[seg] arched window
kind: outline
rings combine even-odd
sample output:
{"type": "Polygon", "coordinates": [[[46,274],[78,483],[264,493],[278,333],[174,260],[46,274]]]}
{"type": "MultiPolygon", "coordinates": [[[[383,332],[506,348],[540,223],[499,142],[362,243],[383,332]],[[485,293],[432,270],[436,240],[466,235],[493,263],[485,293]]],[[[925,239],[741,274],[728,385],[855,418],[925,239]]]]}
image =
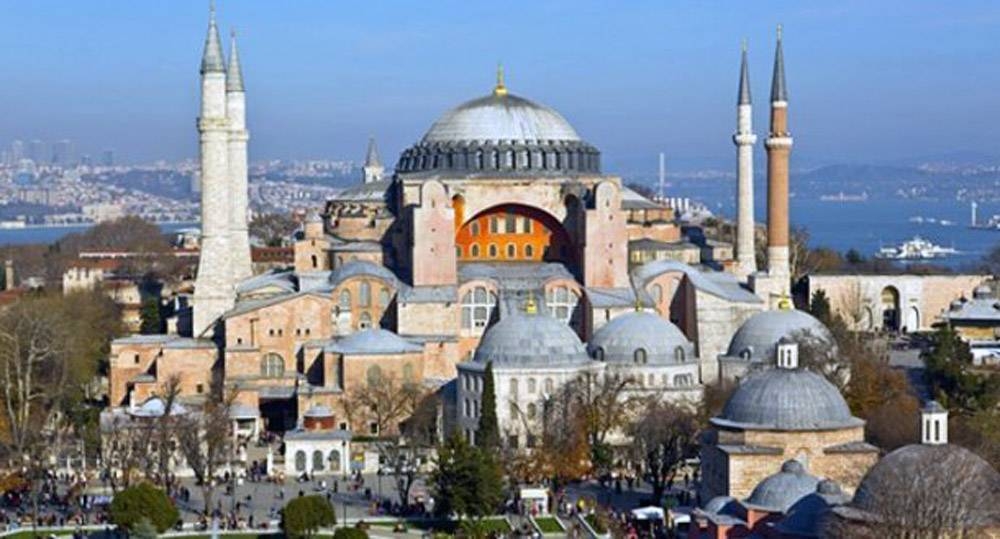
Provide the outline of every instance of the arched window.
{"type": "Polygon", "coordinates": [[[324,456],[322,451],[317,450],[313,452],[312,467],[313,471],[320,471],[324,470],[324,456]]]}
{"type": "Polygon", "coordinates": [[[403,384],[411,384],[415,382],[414,368],[411,363],[406,363],[403,367],[402,372],[403,384]]]}
{"type": "Polygon", "coordinates": [[[476,258],[480,256],[480,248],[478,244],[472,244],[470,248],[470,256],[474,258],[476,258]]]}
{"type": "Polygon", "coordinates": [[[366,381],[369,386],[376,386],[383,382],[383,375],[380,367],[376,365],[372,365],[367,369],[366,374],[366,381]]]}
{"type": "Polygon", "coordinates": [[[490,232],[491,234],[495,234],[499,233],[499,218],[495,216],[489,218],[490,232]]]}
{"type": "Polygon", "coordinates": [[[640,348],[635,350],[634,355],[634,359],[635,363],[640,364],[646,364],[647,360],[647,354],[645,349],[640,348]]]}
{"type": "Polygon", "coordinates": [[[599,347],[595,351],[595,359],[602,362],[605,361],[605,353],[604,349],[599,347]]]}
{"type": "Polygon", "coordinates": [[[362,307],[369,307],[371,303],[371,284],[367,281],[362,281],[359,286],[359,305],[362,307]]]}
{"type": "Polygon", "coordinates": [[[370,313],[365,312],[360,315],[358,326],[361,330],[371,329],[372,325],[372,319],[370,313]]]}
{"type": "Polygon", "coordinates": [[[340,292],[338,306],[343,310],[349,310],[351,307],[351,294],[349,290],[345,289],[340,292]]]}
{"type": "Polygon", "coordinates": [[[536,380],[533,378],[528,378],[527,381],[527,392],[530,394],[534,394],[536,391],[536,380]]]}
{"type": "Polygon", "coordinates": [[[746,348],[745,348],[739,352],[739,357],[744,360],[750,360],[752,356],[753,351],[752,348],[748,347],[746,348]]]}
{"type": "Polygon", "coordinates": [[[490,258],[497,258],[498,254],[498,249],[496,245],[491,243],[488,247],[488,253],[490,258]]]}
{"type": "Polygon", "coordinates": [[[575,293],[565,286],[555,286],[548,289],[546,296],[546,304],[548,308],[550,316],[563,321],[569,323],[579,300],[575,293]]]}
{"type": "Polygon", "coordinates": [[[554,393],[554,381],[550,378],[546,378],[544,381],[544,390],[546,394],[551,395],[554,393]]]}
{"type": "Polygon", "coordinates": [[[674,353],[676,362],[684,362],[686,359],[686,354],[684,348],[681,346],[676,346],[674,353]]]}
{"type": "Polygon", "coordinates": [[[516,397],[518,393],[519,387],[518,379],[512,377],[509,381],[509,391],[512,397],[516,397]]]}
{"type": "Polygon", "coordinates": [[[526,408],[527,414],[526,414],[528,419],[534,419],[536,415],[537,411],[537,406],[533,403],[529,403],[526,408]]]}
{"type": "Polygon", "coordinates": [[[489,322],[497,302],[496,295],[492,292],[481,286],[477,286],[463,295],[462,300],[462,328],[469,330],[480,330],[486,327],[489,322]]]}
{"type": "Polygon", "coordinates": [[[331,450],[328,457],[330,464],[330,470],[333,472],[341,472],[341,453],[337,450],[331,450]]]}
{"type": "Polygon", "coordinates": [[[306,472],[306,452],[300,450],[295,453],[295,470],[298,472],[306,472]]]}
{"type": "Polygon", "coordinates": [[[312,268],[314,268],[314,269],[318,267],[318,257],[315,255],[311,255],[311,260],[312,268]]]}
{"type": "Polygon", "coordinates": [[[389,290],[386,288],[381,288],[379,295],[379,306],[383,308],[388,307],[391,297],[389,290]]]}
{"type": "Polygon", "coordinates": [[[506,245],[507,258],[511,259],[516,257],[516,246],[512,243],[506,245]]]}
{"type": "Polygon", "coordinates": [[[534,247],[530,244],[528,244],[524,246],[524,250],[525,258],[526,258],[530,259],[534,257],[534,247]]]}
{"type": "Polygon", "coordinates": [[[471,235],[476,236],[478,236],[480,232],[479,223],[477,222],[472,222],[470,225],[470,231],[471,235]]]}
{"type": "Polygon", "coordinates": [[[279,354],[273,353],[268,353],[261,359],[261,375],[266,378],[277,378],[282,376],[284,372],[284,360],[279,354]]]}
{"type": "Polygon", "coordinates": [[[529,235],[532,231],[532,220],[528,217],[522,217],[522,232],[529,235]]]}
{"type": "Polygon", "coordinates": [[[674,376],[673,382],[675,386],[681,387],[693,385],[693,377],[689,374],[680,374],[674,376]]]}

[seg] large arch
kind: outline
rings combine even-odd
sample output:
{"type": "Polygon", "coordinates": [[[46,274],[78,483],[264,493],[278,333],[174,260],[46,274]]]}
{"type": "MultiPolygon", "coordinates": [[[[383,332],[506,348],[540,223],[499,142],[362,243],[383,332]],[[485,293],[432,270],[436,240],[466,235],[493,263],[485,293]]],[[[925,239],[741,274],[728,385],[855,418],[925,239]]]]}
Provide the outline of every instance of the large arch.
{"type": "Polygon", "coordinates": [[[880,305],[882,314],[883,330],[897,332],[900,328],[901,317],[900,306],[900,294],[898,289],[894,286],[889,285],[883,288],[880,295],[880,305]]]}
{"type": "Polygon", "coordinates": [[[571,240],[562,224],[549,213],[541,209],[521,204],[501,204],[481,211],[464,222],[456,232],[456,252],[459,262],[485,261],[490,262],[561,262],[573,265],[575,258],[571,240]]]}

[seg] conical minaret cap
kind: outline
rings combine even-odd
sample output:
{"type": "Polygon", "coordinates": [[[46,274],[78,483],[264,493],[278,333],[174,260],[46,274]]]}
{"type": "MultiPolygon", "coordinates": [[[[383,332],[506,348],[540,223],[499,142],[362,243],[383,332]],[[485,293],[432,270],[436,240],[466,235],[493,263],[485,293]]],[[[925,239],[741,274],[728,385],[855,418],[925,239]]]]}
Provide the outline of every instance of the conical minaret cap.
{"type": "Polygon", "coordinates": [[[244,85],[242,71],[239,59],[235,30],[231,32],[231,49],[228,68],[227,72],[226,87],[227,92],[244,92],[244,85]]]}
{"type": "Polygon", "coordinates": [[[746,40],[745,39],[742,46],[741,61],[741,67],[738,98],[738,105],[751,105],[751,95],[748,68],[746,40]]]}
{"type": "Polygon", "coordinates": [[[208,32],[206,38],[200,71],[203,74],[211,72],[225,72],[225,60],[220,38],[215,18],[214,1],[210,9],[210,18],[208,32]]]}
{"type": "Polygon", "coordinates": [[[382,167],[374,137],[370,137],[369,140],[364,167],[382,167]]]}
{"type": "Polygon", "coordinates": [[[788,100],[786,83],[785,78],[783,54],[782,39],[782,28],[780,24],[777,29],[777,39],[771,91],[771,102],[787,102],[788,100]]]}

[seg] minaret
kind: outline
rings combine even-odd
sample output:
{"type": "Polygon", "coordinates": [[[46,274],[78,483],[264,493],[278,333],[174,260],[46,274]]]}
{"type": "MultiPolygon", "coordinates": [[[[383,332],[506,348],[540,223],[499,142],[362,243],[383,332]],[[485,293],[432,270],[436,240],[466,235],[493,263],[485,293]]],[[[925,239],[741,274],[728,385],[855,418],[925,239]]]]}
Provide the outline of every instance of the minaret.
{"type": "Polygon", "coordinates": [[[371,137],[369,141],[366,155],[366,159],[363,168],[363,177],[364,183],[371,183],[383,180],[384,168],[380,160],[374,137],[371,137]]]}
{"type": "Polygon", "coordinates": [[[746,41],[742,47],[741,71],[740,75],[737,108],[737,129],[733,137],[733,141],[737,148],[737,218],[736,251],[737,272],[742,278],[756,272],[754,201],[753,170],[753,146],[758,140],[752,129],[752,106],[748,70],[746,41]]]}
{"type": "Polygon", "coordinates": [[[213,6],[201,66],[201,111],[197,123],[200,139],[201,189],[201,240],[199,261],[195,286],[193,331],[195,336],[201,335],[212,329],[214,323],[234,302],[234,291],[230,266],[229,229],[230,204],[228,156],[229,127],[227,117],[226,92],[226,69],[213,6]]]}
{"type": "Polygon", "coordinates": [[[229,121],[228,160],[230,207],[229,224],[231,269],[234,284],[252,275],[252,268],[248,229],[248,154],[247,147],[249,135],[246,126],[246,100],[243,79],[234,31],[231,36],[231,50],[226,81],[226,95],[227,117],[229,121]]]}
{"type": "Polygon", "coordinates": [[[781,288],[784,294],[788,294],[790,273],[789,262],[789,156],[793,141],[788,130],[787,114],[788,102],[784,70],[782,42],[782,30],[779,24],[777,31],[777,40],[771,91],[770,133],[765,143],[768,160],[768,205],[767,209],[768,263],[768,271],[770,275],[784,280],[781,288]]]}

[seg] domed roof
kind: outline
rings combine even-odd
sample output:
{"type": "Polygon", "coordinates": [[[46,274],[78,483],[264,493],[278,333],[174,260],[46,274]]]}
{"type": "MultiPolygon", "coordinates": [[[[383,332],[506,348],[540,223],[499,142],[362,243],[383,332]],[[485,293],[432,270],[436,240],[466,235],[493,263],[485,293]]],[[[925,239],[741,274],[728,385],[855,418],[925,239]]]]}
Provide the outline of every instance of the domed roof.
{"type": "Polygon", "coordinates": [[[370,328],[355,332],[339,339],[325,346],[325,351],[332,353],[354,355],[386,355],[416,353],[423,353],[423,347],[405,339],[393,332],[382,328],[370,328]]]}
{"type": "Polygon", "coordinates": [[[822,537],[821,533],[828,510],[832,507],[847,503],[850,499],[843,492],[836,482],[827,479],[819,481],[816,491],[803,497],[790,506],[785,517],[774,528],[784,536],[797,537],[822,537]]]}
{"type": "Polygon", "coordinates": [[[646,351],[648,363],[675,363],[679,360],[693,360],[694,346],[674,324],[652,313],[633,311],[615,317],[596,331],[588,344],[587,348],[592,357],[597,357],[598,350],[603,350],[603,360],[610,362],[634,362],[635,353],[639,348],[646,351]],[[677,350],[679,346],[683,351],[683,356],[678,359],[677,350]]]}
{"type": "Polygon", "coordinates": [[[777,343],[783,338],[788,338],[802,345],[810,344],[813,339],[818,339],[832,350],[835,346],[832,334],[821,322],[806,312],[792,309],[779,309],[759,312],[745,322],[731,339],[726,356],[732,358],[741,358],[753,361],[770,362],[774,360],[777,343]]]}
{"type": "Polygon", "coordinates": [[[845,428],[862,425],[863,421],[852,416],[849,407],[836,387],[819,374],[803,369],[770,368],[765,370],[754,372],[747,376],[728,400],[720,416],[711,419],[712,424],[722,427],[756,430],[816,430],[845,428]]]}
{"type": "Polygon", "coordinates": [[[443,142],[500,141],[581,141],[580,137],[569,123],[555,110],[515,95],[495,93],[468,101],[444,113],[431,127],[421,141],[425,143],[443,142]]]}
{"type": "Polygon", "coordinates": [[[503,318],[485,332],[475,352],[474,361],[483,364],[492,362],[494,368],[557,367],[587,365],[590,361],[584,346],[574,331],[565,323],[547,315],[515,313],[503,318]]]}
{"type": "Polygon", "coordinates": [[[937,445],[913,444],[897,449],[883,458],[864,476],[849,507],[877,519],[883,518],[891,519],[907,512],[908,508],[921,507],[922,513],[933,512],[935,518],[952,519],[951,525],[957,527],[1000,526],[1000,514],[996,509],[1000,504],[1000,474],[983,459],[970,451],[959,446],[948,444],[937,445]]]}
{"type": "Polygon", "coordinates": [[[746,501],[749,504],[772,511],[785,513],[794,504],[802,498],[812,493],[816,492],[819,479],[807,473],[801,462],[794,460],[789,460],[783,464],[780,471],[762,480],[754,489],[746,501]]]}
{"type": "Polygon", "coordinates": [[[313,418],[324,418],[333,417],[333,412],[328,406],[322,405],[314,405],[305,411],[304,417],[313,418]]]}

